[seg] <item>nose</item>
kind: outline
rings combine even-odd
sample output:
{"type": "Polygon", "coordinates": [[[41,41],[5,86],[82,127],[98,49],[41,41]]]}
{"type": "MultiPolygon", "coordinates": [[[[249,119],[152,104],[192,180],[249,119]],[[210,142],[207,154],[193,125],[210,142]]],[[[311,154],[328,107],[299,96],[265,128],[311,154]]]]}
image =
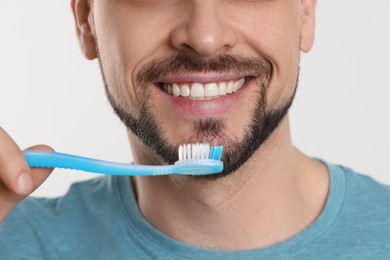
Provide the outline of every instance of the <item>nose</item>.
{"type": "Polygon", "coordinates": [[[172,46],[177,49],[193,55],[197,55],[203,57],[208,57],[225,52],[233,48],[237,41],[236,33],[229,22],[221,12],[222,12],[218,7],[217,1],[207,0],[202,1],[192,1],[192,5],[187,8],[188,12],[180,14],[181,17],[179,25],[172,31],[170,38],[172,46]]]}

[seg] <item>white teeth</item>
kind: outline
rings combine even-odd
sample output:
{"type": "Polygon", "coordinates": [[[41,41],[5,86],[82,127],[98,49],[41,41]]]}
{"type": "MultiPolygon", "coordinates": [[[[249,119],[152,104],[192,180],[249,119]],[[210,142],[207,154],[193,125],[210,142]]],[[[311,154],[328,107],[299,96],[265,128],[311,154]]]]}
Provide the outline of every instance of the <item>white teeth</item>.
{"type": "Polygon", "coordinates": [[[242,77],[239,81],[238,85],[238,89],[242,87],[244,85],[245,81],[244,77],[243,79],[242,77]]]}
{"type": "Polygon", "coordinates": [[[204,90],[205,88],[205,96],[208,97],[218,96],[219,94],[219,92],[218,87],[216,83],[209,83],[211,84],[206,84],[204,90]]]}
{"type": "Polygon", "coordinates": [[[194,98],[200,97],[204,97],[205,93],[204,86],[202,84],[198,83],[193,83],[191,87],[191,97],[196,97],[194,98]]]}
{"type": "Polygon", "coordinates": [[[186,84],[186,85],[181,86],[181,96],[186,97],[190,96],[191,92],[191,89],[190,89],[189,85],[186,84]]]}
{"type": "Polygon", "coordinates": [[[236,92],[238,90],[240,82],[238,81],[237,81],[233,83],[233,92],[236,92]]]}
{"type": "Polygon", "coordinates": [[[172,87],[172,91],[174,96],[180,96],[180,91],[181,93],[180,88],[177,84],[173,84],[172,87]]]}
{"type": "Polygon", "coordinates": [[[227,92],[226,87],[227,89],[226,83],[222,82],[224,83],[221,83],[218,89],[219,91],[219,95],[222,96],[227,94],[227,92]]]}
{"type": "Polygon", "coordinates": [[[242,87],[245,82],[245,78],[241,78],[240,80],[225,82],[221,82],[217,83],[215,82],[204,84],[200,83],[184,84],[179,84],[175,83],[171,84],[166,84],[168,83],[163,84],[163,89],[164,91],[177,97],[180,96],[184,97],[188,97],[195,100],[202,100],[214,98],[228,94],[233,93],[237,91],[242,87]]]}
{"type": "Polygon", "coordinates": [[[234,83],[232,82],[228,82],[227,85],[226,91],[228,95],[229,94],[233,93],[233,87],[234,83]]]}

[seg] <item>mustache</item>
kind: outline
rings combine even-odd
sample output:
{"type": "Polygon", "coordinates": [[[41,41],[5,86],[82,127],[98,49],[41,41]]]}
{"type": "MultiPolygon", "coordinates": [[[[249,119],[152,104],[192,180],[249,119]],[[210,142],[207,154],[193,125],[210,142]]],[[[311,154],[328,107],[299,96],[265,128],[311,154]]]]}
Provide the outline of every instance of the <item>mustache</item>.
{"type": "Polygon", "coordinates": [[[262,77],[264,79],[270,79],[273,72],[273,67],[271,62],[267,59],[263,57],[246,57],[238,55],[223,54],[210,58],[204,58],[195,56],[191,56],[183,53],[179,53],[170,57],[162,59],[155,59],[147,63],[137,74],[136,79],[138,82],[145,83],[154,82],[158,80],[158,79],[167,75],[183,73],[207,72],[228,73],[235,72],[240,74],[244,73],[250,76],[262,77]]]}

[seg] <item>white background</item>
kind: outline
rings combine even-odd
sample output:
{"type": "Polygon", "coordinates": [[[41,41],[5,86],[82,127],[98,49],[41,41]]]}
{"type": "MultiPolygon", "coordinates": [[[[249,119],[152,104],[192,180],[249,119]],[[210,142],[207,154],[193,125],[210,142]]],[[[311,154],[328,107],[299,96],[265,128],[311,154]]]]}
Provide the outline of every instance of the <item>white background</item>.
{"type": "MultiPolygon", "coordinates": [[[[47,143],[59,151],[116,161],[131,162],[131,155],[124,127],[114,115],[105,95],[97,62],[90,62],[84,59],[78,47],[69,1],[51,0],[0,0],[0,124],[16,141],[23,148],[40,143],[47,143]]],[[[390,139],[390,101],[390,7],[390,2],[385,0],[319,0],[317,15],[317,34],[315,46],[311,53],[302,56],[301,75],[298,94],[291,113],[292,132],[294,143],[307,154],[352,167],[390,185],[389,153],[390,139]]],[[[63,194],[74,181],[95,177],[96,175],[82,172],[57,169],[48,180],[33,194],[37,196],[57,196],[63,194]]]]}

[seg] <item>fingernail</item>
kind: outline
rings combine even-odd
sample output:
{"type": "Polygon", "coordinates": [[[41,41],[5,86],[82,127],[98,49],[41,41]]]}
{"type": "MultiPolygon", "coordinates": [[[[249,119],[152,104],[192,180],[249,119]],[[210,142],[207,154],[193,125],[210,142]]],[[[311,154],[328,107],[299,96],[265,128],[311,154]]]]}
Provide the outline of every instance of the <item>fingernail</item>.
{"type": "Polygon", "coordinates": [[[19,193],[24,194],[28,194],[31,192],[32,186],[32,180],[30,174],[26,172],[24,172],[20,174],[17,180],[17,188],[19,192],[19,193]]]}

